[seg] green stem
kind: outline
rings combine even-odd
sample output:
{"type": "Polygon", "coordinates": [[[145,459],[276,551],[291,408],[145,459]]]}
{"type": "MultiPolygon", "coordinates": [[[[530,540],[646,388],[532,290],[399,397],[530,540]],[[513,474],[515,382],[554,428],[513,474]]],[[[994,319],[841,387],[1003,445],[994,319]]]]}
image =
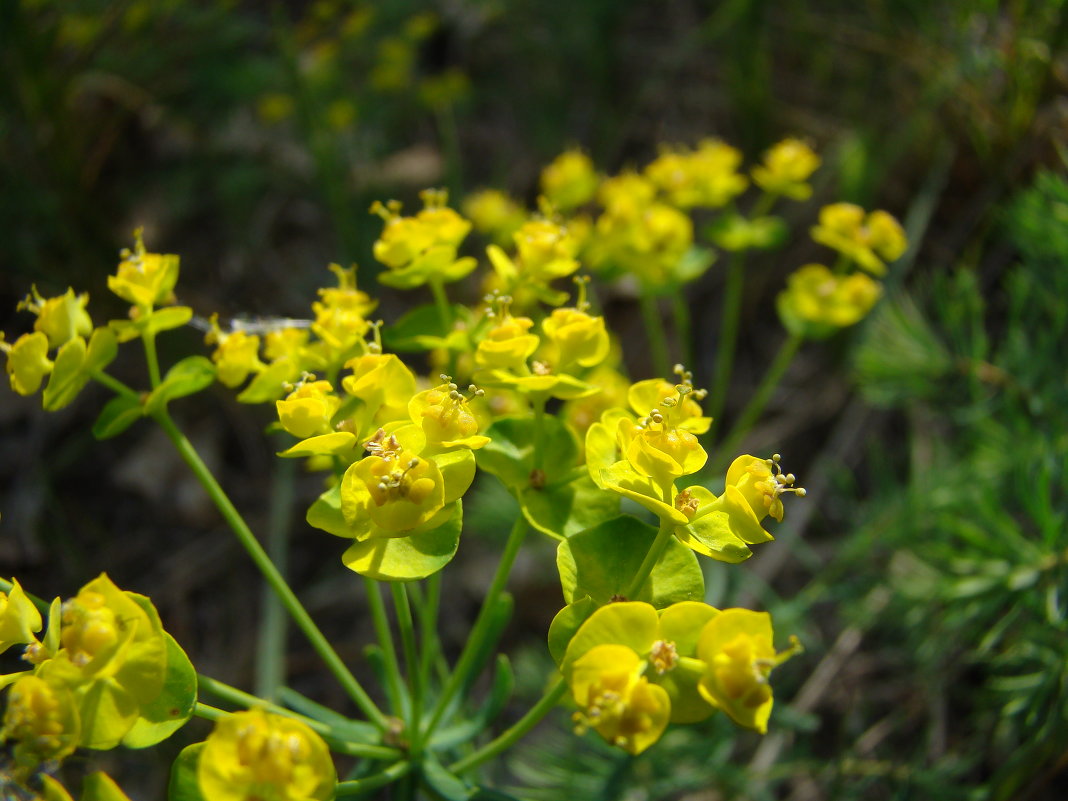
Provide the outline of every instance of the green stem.
{"type": "Polygon", "coordinates": [[[685,366],[691,369],[695,367],[693,356],[692,327],[689,304],[680,290],[671,294],[673,322],[682,357],[682,361],[685,366]]]}
{"type": "Polygon", "coordinates": [[[419,658],[417,653],[414,624],[410,604],[405,586],[398,582],[390,582],[390,588],[393,599],[397,621],[405,657],[406,670],[410,690],[411,704],[408,736],[409,740],[409,751],[413,758],[417,757],[421,750],[420,731],[423,689],[420,683],[419,658]]]}
{"type": "Polygon", "coordinates": [[[161,379],[157,353],[155,343],[155,332],[145,331],[142,335],[142,339],[144,347],[151,385],[153,389],[159,386],[161,379]]]}
{"type": "Polygon", "coordinates": [[[656,537],[627,589],[626,597],[632,600],[636,598],[643,585],[648,578],[657,562],[663,553],[673,535],[675,526],[671,522],[662,521],[656,537]]]}
{"type": "Polygon", "coordinates": [[[666,377],[670,375],[670,357],[667,337],[656,298],[644,288],[640,290],[639,301],[646,334],[649,339],[654,369],[657,375],[661,377],[666,377]]]}
{"type": "Polygon", "coordinates": [[[524,716],[495,739],[449,766],[448,769],[451,773],[460,774],[483,763],[509,748],[533,728],[559,701],[568,687],[560,677],[538,702],[524,716]]]}
{"type": "MultiPolygon", "coordinates": [[[[264,587],[261,603],[262,617],[257,646],[256,679],[255,684],[256,694],[265,698],[275,698],[279,688],[285,684],[286,668],[286,622],[285,611],[279,599],[268,587],[264,587]]],[[[269,506],[267,534],[267,554],[284,578],[287,569],[289,523],[294,501],[294,479],[295,463],[289,459],[280,459],[275,462],[269,506]]]]}
{"type": "Polygon", "coordinates": [[[312,646],[352,699],[369,720],[382,730],[388,729],[388,721],[350,671],[290,588],[214,476],[202,460],[193,446],[177,427],[164,408],[154,416],[209,495],[253,561],[312,646]]]}
{"type": "Polygon", "coordinates": [[[339,782],[336,786],[336,798],[344,798],[352,796],[363,795],[381,787],[391,784],[409,773],[414,765],[408,761],[400,761],[380,772],[362,779],[339,782]]]}
{"type": "Polygon", "coordinates": [[[428,740],[455,694],[467,680],[481,650],[493,617],[491,613],[506,583],[514,561],[528,529],[526,520],[521,511],[510,533],[499,563],[475,623],[453,671],[439,696],[425,731],[425,736],[428,740]]]}
{"type": "Polygon", "coordinates": [[[373,625],[382,651],[387,677],[387,690],[394,713],[398,715],[402,714],[402,704],[404,696],[394,642],[380,591],[379,581],[365,577],[364,582],[373,625]]]}
{"type": "Polygon", "coordinates": [[[117,379],[99,370],[92,370],[89,375],[96,381],[119,395],[140,403],[141,397],[139,393],[117,379]]]}
{"type": "Polygon", "coordinates": [[[448,301],[444,285],[438,276],[434,276],[429,279],[428,283],[432,291],[440,322],[442,326],[444,334],[448,334],[451,329],[453,324],[452,309],[448,301]]]}
{"type": "Polygon", "coordinates": [[[227,716],[230,712],[197,701],[194,708],[194,715],[201,718],[214,721],[227,716]]]}
{"type": "Polygon", "coordinates": [[[532,395],[530,399],[534,414],[533,467],[534,471],[542,471],[544,463],[544,426],[546,397],[540,392],[532,395]]]}
{"type": "Polygon", "coordinates": [[[717,427],[725,406],[733,365],[743,296],[745,251],[737,251],[732,254],[727,270],[723,299],[720,333],[716,351],[713,380],[707,414],[713,418],[713,426],[717,427]]]}
{"type": "Polygon", "coordinates": [[[718,463],[715,472],[720,472],[733,457],[734,451],[764,410],[767,404],[803,342],[803,336],[792,334],[785,340],[768,369],[761,383],[740,415],[719,449],[718,463]]]}
{"type": "MultiPolygon", "coordinates": [[[[348,741],[328,724],[265,700],[202,674],[197,674],[198,690],[206,692],[222,700],[243,708],[261,708],[268,712],[300,721],[321,735],[335,752],[381,760],[395,759],[401,755],[399,750],[384,746],[348,741]]],[[[229,712],[211,707],[207,707],[216,718],[229,712]]],[[[207,717],[199,711],[200,702],[195,713],[202,717],[207,717]]]]}
{"type": "Polygon", "coordinates": [[[426,591],[417,606],[419,613],[420,641],[421,646],[420,679],[424,688],[429,686],[431,667],[435,657],[440,651],[437,635],[437,623],[440,600],[441,580],[441,572],[433,573],[427,580],[425,585],[426,591]]]}

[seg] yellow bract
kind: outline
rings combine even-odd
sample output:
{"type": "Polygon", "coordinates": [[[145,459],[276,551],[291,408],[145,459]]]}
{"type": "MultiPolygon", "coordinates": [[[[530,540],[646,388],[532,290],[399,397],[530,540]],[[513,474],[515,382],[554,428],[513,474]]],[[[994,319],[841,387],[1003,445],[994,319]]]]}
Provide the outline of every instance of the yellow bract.
{"type": "Polygon", "coordinates": [[[375,258],[391,269],[378,278],[384,283],[400,288],[409,288],[421,285],[428,281],[449,282],[460,279],[474,269],[476,262],[471,258],[457,258],[457,249],[470,230],[472,224],[446,205],[448,193],[444,190],[426,190],[420,194],[426,207],[414,217],[400,217],[401,205],[394,200],[385,205],[376,202],[370,210],[384,218],[385,226],[373,249],[375,258]]]}
{"type": "Polygon", "coordinates": [[[48,339],[44,333],[38,331],[30,334],[23,334],[12,344],[5,343],[0,333],[0,347],[7,355],[6,369],[12,389],[18,394],[26,396],[34,394],[40,387],[43,380],[53,369],[53,363],[48,357],[48,339]]]}
{"type": "Polygon", "coordinates": [[[506,194],[497,190],[488,189],[471,194],[465,199],[463,207],[465,215],[471,220],[476,230],[488,236],[497,244],[505,244],[511,241],[511,237],[525,223],[526,213],[522,207],[506,194]]]}
{"type": "Polygon", "coordinates": [[[312,310],[316,316],[311,329],[320,339],[328,351],[328,362],[348,357],[354,346],[361,345],[369,327],[366,317],[378,304],[356,286],[355,267],[346,269],[332,263],[329,268],[337,277],[339,286],[319,289],[320,300],[312,303],[312,310]]]}
{"type": "Polygon", "coordinates": [[[645,174],[666,196],[670,203],[681,208],[706,207],[719,208],[744,191],[748,185],[747,179],[737,171],[742,159],[741,152],[719,140],[707,139],[702,141],[695,152],[685,148],[665,149],[660,156],[646,167],[645,174]]]}
{"type": "Polygon", "coordinates": [[[197,780],[204,797],[213,801],[324,801],[333,797],[336,780],[336,774],[327,746],[317,734],[302,722],[256,709],[229,715],[217,721],[214,731],[207,738],[200,753],[197,768],[197,780]]]}
{"type": "Polygon", "coordinates": [[[603,317],[589,315],[585,311],[575,308],[557,308],[543,321],[542,328],[548,341],[556,351],[550,359],[557,370],[564,370],[576,364],[582,367],[593,367],[603,361],[609,353],[610,344],[603,317]]]}
{"type": "Polygon", "coordinates": [[[36,641],[35,633],[42,629],[42,619],[40,613],[27,596],[16,579],[12,578],[12,588],[9,593],[0,592],[0,654],[16,644],[28,644],[36,641]]]}
{"type": "Polygon", "coordinates": [[[837,275],[823,265],[809,263],[793,273],[788,279],[787,288],[779,295],[778,304],[784,322],[791,331],[802,335],[821,336],[825,329],[835,330],[853,325],[866,316],[882,293],[881,284],[862,272],[850,275],[837,275]]]}

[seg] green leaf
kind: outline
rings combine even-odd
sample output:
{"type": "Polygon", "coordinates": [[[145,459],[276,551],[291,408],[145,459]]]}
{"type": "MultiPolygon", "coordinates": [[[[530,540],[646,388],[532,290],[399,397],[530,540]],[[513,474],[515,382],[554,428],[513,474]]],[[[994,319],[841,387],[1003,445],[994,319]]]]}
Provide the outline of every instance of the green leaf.
{"type": "Polygon", "coordinates": [[[705,229],[706,235],[716,244],[728,251],[742,251],[750,249],[773,249],[782,245],[788,235],[788,229],[782,219],[774,216],[766,216],[749,219],[737,214],[725,214],[717,219],[705,229]]]}
{"type": "Polygon", "coordinates": [[[351,538],[352,534],[342,512],[341,503],[340,482],[320,495],[308,510],[306,517],[308,524],[314,527],[337,536],[351,538]]]}
{"type": "Polygon", "coordinates": [[[80,801],[130,801],[130,799],[106,773],[98,771],[85,777],[82,787],[82,793],[80,801]]]}
{"type": "MultiPolygon", "coordinates": [[[[657,529],[631,516],[623,515],[573,536],[559,545],[557,559],[565,600],[570,604],[588,595],[599,606],[609,603],[613,598],[623,596],[657,535],[657,529]]],[[[704,580],[696,555],[672,537],[637,597],[627,600],[644,601],[659,609],[680,601],[701,600],[704,596],[704,580]]]]}
{"type": "Polygon", "coordinates": [[[92,427],[92,432],[95,438],[102,440],[117,436],[125,431],[131,425],[143,416],[143,407],[139,400],[122,396],[116,396],[105,405],[92,427]]]}
{"type": "Polygon", "coordinates": [[[576,480],[540,489],[529,487],[520,491],[519,499],[522,510],[529,523],[535,528],[550,535],[565,538],[617,516],[620,508],[620,495],[596,487],[585,468],[576,480]]]}
{"type": "Polygon", "coordinates": [[[74,337],[59,349],[48,383],[43,393],[42,402],[43,408],[48,411],[56,411],[71,403],[90,378],[84,367],[87,349],[85,341],[80,337],[74,337]]]}
{"type": "Polygon", "coordinates": [[[148,747],[164,740],[186,723],[193,714],[197,697],[197,684],[196,671],[184,651],[170,634],[164,633],[167,650],[167,668],[161,693],[154,701],[141,707],[139,717],[129,732],[123,737],[122,744],[130,748],[148,747]]]}
{"type": "Polygon", "coordinates": [[[168,788],[168,801],[205,801],[198,784],[197,777],[197,766],[201,750],[205,743],[196,743],[183,749],[173,763],[168,788]]]}
{"type": "Polygon", "coordinates": [[[665,289],[670,288],[672,292],[680,285],[694,281],[706,272],[716,259],[716,253],[710,249],[694,246],[687,251],[671,271],[671,281],[665,289]]]}
{"type": "Polygon", "coordinates": [[[425,578],[443,568],[455,556],[462,527],[461,501],[457,500],[449,520],[436,528],[399,537],[376,537],[355,543],[346,550],[342,557],[343,564],[356,572],[374,579],[390,581],[407,581],[425,578]]]}
{"type": "Polygon", "coordinates": [[[170,306],[154,310],[151,314],[138,321],[143,332],[155,334],[167,330],[178,328],[187,324],[194,317],[192,308],[184,306],[170,306]]]}
{"type": "Polygon", "coordinates": [[[246,388],[237,397],[238,402],[252,404],[265,403],[281,399],[286,394],[285,383],[294,381],[299,375],[299,366],[290,360],[281,359],[272,363],[256,375],[246,388]]]}
{"type": "Polygon", "coordinates": [[[84,369],[89,372],[103,370],[117,355],[117,339],[111,329],[105,327],[94,329],[90,337],[84,364],[84,369]]]}
{"type": "Polygon", "coordinates": [[[463,743],[469,742],[486,730],[500,714],[510,698],[514,688],[515,681],[514,674],[506,655],[499,653],[489,697],[477,715],[458,724],[447,728],[435,730],[431,738],[431,742],[435,749],[451,748],[463,743]]]}
{"type": "Polygon", "coordinates": [[[97,679],[90,684],[84,693],[80,695],[79,711],[82,723],[80,745],[94,749],[105,750],[116,747],[134,724],[139,714],[138,704],[132,694],[109,679],[97,679]]]}
{"type": "Polygon", "coordinates": [[[161,383],[149,396],[145,403],[145,414],[151,415],[163,408],[169,401],[196,393],[211,385],[215,378],[215,367],[210,360],[202,356],[190,356],[178,362],[169,370],[161,383]]]}
{"type": "Polygon", "coordinates": [[[556,615],[550,625],[548,633],[548,645],[550,653],[557,665],[561,663],[566,652],[568,646],[575,634],[588,617],[599,607],[588,595],[565,607],[556,615]]]}
{"type": "Polygon", "coordinates": [[[447,801],[467,801],[471,794],[471,789],[460,779],[446,770],[432,754],[428,753],[424,757],[421,772],[423,780],[434,793],[447,801]]]}
{"type": "Polygon", "coordinates": [[[551,485],[569,475],[578,460],[579,448],[574,436],[564,422],[546,414],[540,432],[533,417],[505,417],[494,422],[485,433],[491,441],[476,453],[477,464],[482,469],[496,476],[510,489],[517,492],[529,486],[534,465],[534,442],[536,437],[541,441],[543,448],[542,468],[545,486],[551,485]]]}
{"type": "MultiPolygon", "coordinates": [[[[404,315],[394,324],[383,330],[383,342],[387,350],[401,352],[418,352],[440,347],[456,349],[465,345],[467,338],[464,330],[446,330],[436,304],[427,304],[416,308],[404,315]]],[[[459,305],[451,305],[451,319],[468,321],[469,316],[466,307],[459,305]]]]}

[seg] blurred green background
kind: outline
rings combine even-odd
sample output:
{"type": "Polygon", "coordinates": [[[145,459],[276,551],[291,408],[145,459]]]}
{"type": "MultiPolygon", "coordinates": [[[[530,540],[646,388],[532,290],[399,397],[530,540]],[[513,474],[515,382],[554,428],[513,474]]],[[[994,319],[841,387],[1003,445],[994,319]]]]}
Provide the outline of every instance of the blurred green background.
{"type": "MultiPolygon", "coordinates": [[[[533,203],[540,168],[566,147],[580,145],[606,172],[647,163],[659,145],[721,136],[753,159],[783,135],[804,136],[823,154],[816,201],[846,200],[889,210],[904,221],[913,245],[889,276],[887,298],[862,328],[804,350],[746,449],[782,452],[811,494],[791,507],[777,537],[740,570],[708,566],[709,603],[768,608],[780,633],[798,632],[808,652],[776,673],[777,708],[768,737],[736,731],[722,721],[673,731],[638,759],[567,735],[563,713],[498,766],[498,781],[528,799],[1060,799],[1068,776],[1068,495],[1065,491],[1068,421],[1064,345],[1068,341],[1067,6],[1062,0],[754,0],[631,2],[623,0],[480,0],[286,3],[0,0],[0,326],[12,338],[30,325],[14,308],[33,282],[47,295],[88,289],[97,321],[124,313],[104,284],[133,228],[143,225],[149,250],[182,254],[181,300],[201,314],[304,316],[330,261],[361,264],[361,286],[378,294],[370,250],[381,224],[366,212],[372,201],[447,185],[456,201],[476,187],[493,185],[533,203]]],[[[103,568],[123,586],[152,594],[172,631],[204,673],[252,687],[259,582],[163,440],[140,426],[118,441],[93,443],[88,431],[103,394],[51,416],[0,388],[0,566],[42,595],[69,594],[103,568]]],[[[219,391],[182,409],[198,442],[258,531],[285,478],[261,432],[268,417],[219,391]]],[[[303,527],[301,506],[316,494],[315,479],[297,478],[291,572],[302,596],[354,663],[370,636],[351,577],[338,568],[334,544],[303,527]]],[[[784,249],[750,264],[739,359],[726,415],[742,407],[781,338],[772,303],[786,273],[813,257],[800,235],[784,249]]],[[[506,644],[520,670],[520,689],[536,693],[550,662],[541,639],[556,608],[552,550],[546,542],[521,561],[511,587],[521,602],[506,644]]],[[[461,643],[496,542],[507,528],[508,499],[487,486],[475,500],[460,560],[447,574],[446,640],[461,643]]],[[[713,267],[687,298],[694,313],[697,383],[709,377],[723,276],[713,267]]],[[[123,784],[151,799],[169,753],[165,750],[122,766],[123,784]]],[[[317,682],[316,663],[293,641],[290,682],[327,703],[345,704],[317,682]]],[[[623,341],[634,378],[649,374],[642,341],[623,341]]],[[[172,339],[175,355],[203,347],[192,329],[172,339]]],[[[411,300],[382,291],[387,319],[411,300]]],[[[802,232],[816,213],[811,203],[792,222],[802,232]]]]}

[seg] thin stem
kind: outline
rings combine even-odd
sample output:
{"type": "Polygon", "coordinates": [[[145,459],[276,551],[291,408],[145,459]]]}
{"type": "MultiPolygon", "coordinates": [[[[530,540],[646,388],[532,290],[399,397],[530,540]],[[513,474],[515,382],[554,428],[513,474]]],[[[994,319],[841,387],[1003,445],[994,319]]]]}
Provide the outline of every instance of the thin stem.
{"type": "Polygon", "coordinates": [[[707,414],[713,418],[713,427],[717,426],[724,409],[733,366],[743,296],[744,280],[744,251],[733,252],[728,265],[723,300],[720,333],[717,345],[712,386],[710,390],[710,398],[707,414]]]}
{"type": "Polygon", "coordinates": [[[500,561],[474,625],[455,668],[446,683],[438,699],[424,733],[428,740],[443,715],[445,710],[455,694],[468,678],[469,673],[473,669],[492,620],[492,611],[507,581],[510,571],[528,528],[525,517],[520,512],[511,531],[500,561]]]}
{"type": "Polygon", "coordinates": [[[639,296],[639,300],[645,331],[649,339],[653,363],[656,374],[662,377],[670,376],[670,358],[668,341],[660,311],[655,297],[647,291],[642,289],[639,296]]]}
{"type": "Polygon", "coordinates": [[[739,443],[760,416],[803,342],[803,336],[793,334],[785,340],[768,369],[761,383],[742,412],[719,449],[719,457],[716,472],[721,470],[733,456],[739,443]]]}
{"type": "Polygon", "coordinates": [[[443,282],[436,276],[429,278],[428,283],[432,291],[439,317],[443,330],[443,335],[447,335],[453,326],[452,309],[449,304],[443,282]]]}
{"type": "Polygon", "coordinates": [[[530,398],[534,414],[535,431],[533,445],[533,469],[542,472],[544,464],[544,422],[546,397],[541,393],[535,393],[530,398]]]}
{"type": "Polygon", "coordinates": [[[643,585],[648,578],[657,562],[667,546],[669,541],[673,535],[675,526],[669,522],[661,522],[657,535],[627,589],[626,597],[632,600],[636,598],[643,585]]]}
{"type": "Polygon", "coordinates": [[[560,677],[538,702],[524,716],[495,739],[449,766],[448,770],[455,774],[461,774],[483,763],[509,748],[531,730],[559,702],[568,687],[560,677]]]}
{"type": "MultiPolygon", "coordinates": [[[[257,694],[265,698],[275,698],[279,688],[285,684],[286,668],[285,652],[287,624],[284,608],[278,598],[268,587],[264,587],[261,601],[262,615],[257,647],[256,678],[255,685],[257,694]]],[[[284,578],[287,571],[289,522],[294,502],[294,479],[295,463],[288,459],[280,459],[275,462],[272,480],[272,491],[269,506],[267,533],[267,553],[284,578]]]]}
{"type": "Polygon", "coordinates": [[[147,330],[142,333],[142,337],[151,385],[153,389],[159,386],[161,379],[157,353],[155,343],[155,333],[147,330]]]}
{"type": "Polygon", "coordinates": [[[203,703],[198,701],[195,705],[194,710],[194,715],[207,720],[215,721],[227,716],[230,712],[203,703]]]}
{"type": "Polygon", "coordinates": [[[335,798],[344,798],[352,796],[363,795],[376,789],[392,783],[408,774],[413,766],[411,762],[405,760],[396,763],[382,771],[362,779],[338,782],[336,786],[335,798]]]}
{"type": "Polygon", "coordinates": [[[437,635],[437,620],[440,601],[441,581],[441,572],[436,572],[427,579],[425,586],[425,593],[417,605],[419,613],[420,643],[421,647],[419,673],[423,688],[429,686],[431,666],[435,656],[440,650],[437,635]]]}
{"type": "Polygon", "coordinates": [[[394,642],[380,591],[379,581],[365,577],[364,582],[373,625],[381,648],[387,676],[387,689],[394,714],[401,715],[403,692],[401,685],[401,679],[394,642]]]}
{"type": "Polygon", "coordinates": [[[671,294],[673,322],[681,353],[682,363],[691,369],[694,367],[692,333],[692,328],[689,304],[680,290],[671,294]]]}
{"type": "Polygon", "coordinates": [[[352,699],[370,721],[383,730],[387,729],[388,721],[350,671],[290,588],[233,504],[193,446],[177,427],[164,408],[154,416],[207,492],[234,533],[312,646],[352,699]]]}
{"type": "Polygon", "coordinates": [[[409,750],[414,759],[421,750],[420,734],[423,688],[420,683],[419,662],[416,646],[414,622],[405,585],[393,581],[390,586],[405,657],[406,671],[410,689],[411,703],[409,729],[409,750]]]}
{"type": "MultiPolygon", "coordinates": [[[[270,702],[202,674],[197,674],[198,690],[205,691],[227,702],[243,708],[260,708],[272,713],[300,721],[321,735],[335,752],[382,760],[396,759],[400,755],[400,751],[391,747],[349,741],[329,724],[287,708],[270,702]]],[[[231,713],[212,707],[207,707],[216,717],[231,713]]],[[[202,717],[207,717],[199,711],[200,702],[195,713],[202,717]]]]}
{"type": "Polygon", "coordinates": [[[140,402],[141,396],[139,393],[117,379],[99,370],[92,370],[89,375],[96,381],[119,395],[134,401],[140,402]]]}

